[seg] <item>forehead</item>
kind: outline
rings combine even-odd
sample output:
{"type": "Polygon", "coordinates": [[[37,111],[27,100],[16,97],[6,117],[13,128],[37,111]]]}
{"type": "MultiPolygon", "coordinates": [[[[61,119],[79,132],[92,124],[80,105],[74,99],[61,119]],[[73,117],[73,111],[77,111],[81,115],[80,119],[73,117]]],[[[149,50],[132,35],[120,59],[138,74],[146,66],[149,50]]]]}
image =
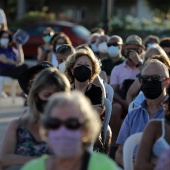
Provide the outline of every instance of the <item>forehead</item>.
{"type": "Polygon", "coordinates": [[[110,38],[111,39],[107,42],[109,43],[112,43],[121,42],[120,38],[116,37],[114,37],[110,38]]]}
{"type": "Polygon", "coordinates": [[[103,36],[99,37],[99,42],[105,42],[103,41],[107,42],[107,37],[106,36],[103,36]]]}
{"type": "Polygon", "coordinates": [[[54,85],[48,85],[50,86],[46,86],[46,87],[41,89],[40,92],[41,93],[53,93],[58,91],[56,86],[54,85]]]}
{"type": "Polygon", "coordinates": [[[88,62],[89,63],[90,62],[91,64],[91,61],[88,56],[84,55],[80,56],[76,61],[76,63],[79,62],[88,62]]]}
{"type": "Polygon", "coordinates": [[[79,108],[75,104],[70,102],[71,103],[66,103],[62,105],[58,106],[54,106],[52,110],[51,109],[51,113],[50,116],[55,118],[59,118],[63,120],[70,118],[81,118],[82,116],[82,115],[79,108]]]}
{"type": "Polygon", "coordinates": [[[126,48],[129,49],[127,48],[132,48],[137,49],[138,47],[138,49],[142,48],[138,45],[134,44],[127,44],[124,46],[126,50],[126,48]]]}
{"type": "Polygon", "coordinates": [[[144,67],[142,71],[142,75],[152,75],[156,74],[161,76],[165,76],[165,71],[163,67],[157,63],[150,63],[148,64],[144,67]]]}

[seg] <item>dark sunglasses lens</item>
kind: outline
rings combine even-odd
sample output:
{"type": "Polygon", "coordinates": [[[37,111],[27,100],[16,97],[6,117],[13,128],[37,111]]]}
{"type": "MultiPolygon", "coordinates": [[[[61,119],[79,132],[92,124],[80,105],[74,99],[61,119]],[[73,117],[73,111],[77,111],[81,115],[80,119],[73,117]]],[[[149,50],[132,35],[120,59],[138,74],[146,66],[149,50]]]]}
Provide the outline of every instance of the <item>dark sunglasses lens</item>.
{"type": "Polygon", "coordinates": [[[69,119],[65,122],[65,126],[69,129],[74,130],[79,129],[81,125],[78,119],[69,119]]]}
{"type": "Polygon", "coordinates": [[[43,36],[50,36],[50,34],[43,34],[43,36]]]}
{"type": "Polygon", "coordinates": [[[118,46],[120,44],[116,43],[110,43],[112,44],[107,44],[108,47],[113,46],[118,46]]]}
{"type": "Polygon", "coordinates": [[[151,75],[151,80],[154,81],[159,81],[160,80],[160,76],[158,75],[153,75],[152,77],[151,75]]]}
{"type": "Polygon", "coordinates": [[[44,123],[46,128],[49,129],[58,129],[61,125],[61,121],[58,119],[49,118],[49,119],[44,122],[46,123],[44,123]]]}

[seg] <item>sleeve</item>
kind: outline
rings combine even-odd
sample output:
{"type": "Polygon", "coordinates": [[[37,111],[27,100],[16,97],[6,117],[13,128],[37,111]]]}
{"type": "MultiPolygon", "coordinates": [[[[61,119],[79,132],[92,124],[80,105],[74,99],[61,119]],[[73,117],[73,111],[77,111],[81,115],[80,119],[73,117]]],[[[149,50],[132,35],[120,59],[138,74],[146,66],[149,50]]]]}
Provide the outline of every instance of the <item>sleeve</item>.
{"type": "Polygon", "coordinates": [[[110,78],[110,85],[115,85],[119,84],[119,80],[118,73],[119,75],[118,70],[116,65],[112,70],[110,78]]]}
{"type": "Polygon", "coordinates": [[[131,130],[131,126],[130,126],[132,118],[130,118],[130,113],[132,112],[129,112],[125,118],[120,130],[118,136],[116,143],[116,144],[121,145],[123,145],[126,140],[130,135],[131,130]]]}

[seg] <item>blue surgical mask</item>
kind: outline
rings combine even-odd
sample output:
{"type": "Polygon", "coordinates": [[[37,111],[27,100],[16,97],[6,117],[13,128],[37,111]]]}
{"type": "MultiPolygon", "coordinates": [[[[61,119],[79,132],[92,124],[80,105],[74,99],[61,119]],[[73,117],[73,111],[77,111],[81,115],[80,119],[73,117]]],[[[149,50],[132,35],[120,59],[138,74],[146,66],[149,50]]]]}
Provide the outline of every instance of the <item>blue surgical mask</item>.
{"type": "Polygon", "coordinates": [[[44,42],[45,42],[49,43],[51,39],[51,36],[47,35],[43,37],[44,42]]]}
{"type": "Polygon", "coordinates": [[[99,51],[98,50],[96,43],[92,43],[91,46],[92,50],[94,53],[99,51]]]}
{"type": "Polygon", "coordinates": [[[117,57],[119,54],[119,47],[117,46],[112,46],[108,47],[108,53],[111,58],[117,57]]]}

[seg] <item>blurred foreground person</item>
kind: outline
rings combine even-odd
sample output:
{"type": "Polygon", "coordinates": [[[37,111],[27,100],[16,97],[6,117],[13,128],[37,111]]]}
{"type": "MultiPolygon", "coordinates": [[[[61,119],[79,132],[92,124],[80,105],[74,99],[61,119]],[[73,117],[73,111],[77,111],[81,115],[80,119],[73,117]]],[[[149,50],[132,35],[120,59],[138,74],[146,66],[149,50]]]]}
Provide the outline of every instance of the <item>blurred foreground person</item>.
{"type": "Polygon", "coordinates": [[[70,91],[70,85],[68,79],[61,73],[55,68],[47,68],[39,73],[33,80],[33,83],[29,92],[28,97],[28,104],[29,108],[28,108],[26,113],[22,114],[20,118],[12,121],[9,125],[5,133],[0,151],[0,164],[3,169],[8,168],[11,170],[19,170],[25,163],[42,155],[50,153],[47,144],[43,140],[40,135],[40,118],[42,117],[44,109],[48,99],[52,94],[63,91],[67,92],[70,91]]]}
{"type": "Polygon", "coordinates": [[[69,93],[59,93],[51,97],[48,103],[43,116],[42,123],[43,126],[42,133],[46,139],[49,146],[54,154],[51,156],[44,156],[36,160],[32,161],[23,167],[22,170],[49,170],[53,169],[82,170],[116,170],[117,168],[116,164],[109,158],[105,155],[94,152],[90,153],[86,151],[90,143],[95,140],[99,133],[100,129],[100,121],[97,112],[93,108],[90,103],[84,95],[77,91],[69,93]]]}

